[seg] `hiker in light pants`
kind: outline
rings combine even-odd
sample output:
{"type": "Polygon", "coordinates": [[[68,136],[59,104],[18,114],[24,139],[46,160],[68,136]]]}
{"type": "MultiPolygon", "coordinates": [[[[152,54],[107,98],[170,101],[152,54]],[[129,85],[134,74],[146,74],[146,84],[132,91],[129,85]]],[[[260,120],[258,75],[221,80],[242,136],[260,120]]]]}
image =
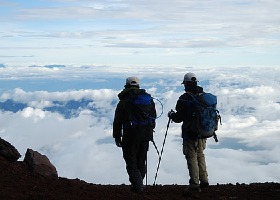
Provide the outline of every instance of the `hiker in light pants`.
{"type": "Polygon", "coordinates": [[[187,73],[184,77],[183,84],[185,88],[185,93],[180,96],[177,102],[176,107],[176,112],[172,111],[168,112],[168,116],[174,123],[179,123],[183,122],[182,125],[183,152],[187,161],[188,168],[189,172],[189,187],[183,191],[183,195],[186,196],[190,195],[191,193],[200,192],[202,188],[209,186],[207,169],[204,155],[204,151],[206,146],[206,139],[197,139],[196,136],[197,134],[190,130],[190,123],[192,116],[194,112],[194,103],[192,97],[187,93],[190,92],[195,95],[203,92],[203,88],[197,85],[198,81],[195,74],[191,73],[187,73]]]}

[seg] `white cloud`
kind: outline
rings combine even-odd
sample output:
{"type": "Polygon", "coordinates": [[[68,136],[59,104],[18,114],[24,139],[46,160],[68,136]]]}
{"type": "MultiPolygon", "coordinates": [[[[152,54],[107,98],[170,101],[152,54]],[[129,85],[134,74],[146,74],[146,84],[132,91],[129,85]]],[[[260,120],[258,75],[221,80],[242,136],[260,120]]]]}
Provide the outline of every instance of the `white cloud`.
{"type": "Polygon", "coordinates": [[[259,65],[262,58],[267,65],[272,66],[279,63],[279,59],[273,52],[279,52],[279,2],[275,0],[267,1],[219,1],[215,0],[207,1],[148,1],[144,0],[128,1],[57,1],[40,2],[32,0],[27,3],[12,3],[8,1],[1,2],[2,7],[0,14],[3,19],[3,30],[0,34],[1,45],[0,50],[0,55],[4,62],[10,64],[35,63],[39,64],[51,61],[59,63],[78,64],[95,63],[99,65],[108,64],[163,64],[167,65],[173,63],[200,66],[205,64],[212,65],[229,65],[228,61],[244,65],[250,64],[259,65]],[[199,52],[215,52],[210,57],[199,52]],[[151,58],[150,54],[157,55],[156,62],[151,58]],[[174,57],[169,57],[171,52],[174,57]],[[196,59],[193,55],[200,56],[196,59]]]}
{"type": "Polygon", "coordinates": [[[2,94],[1,97],[2,100],[12,99],[18,102],[29,103],[30,105],[39,106],[48,106],[50,105],[50,101],[55,101],[53,100],[60,101],[79,100],[84,99],[92,99],[99,105],[108,104],[113,99],[111,98],[116,98],[116,96],[117,92],[109,89],[93,90],[83,90],[75,91],[55,92],[39,91],[31,92],[27,92],[20,88],[17,88],[12,91],[8,91],[2,94]]]}
{"type": "Polygon", "coordinates": [[[34,109],[30,107],[28,107],[24,109],[22,113],[22,116],[25,118],[31,118],[31,117],[35,120],[33,121],[37,121],[44,118],[45,116],[45,112],[39,109],[34,109]]]}
{"type": "MultiPolygon", "coordinates": [[[[56,167],[60,176],[71,178],[79,178],[89,182],[107,184],[120,184],[128,182],[121,150],[115,146],[112,137],[112,121],[118,92],[122,89],[125,78],[119,78],[133,74],[138,74],[141,78],[141,83],[151,94],[163,103],[163,114],[157,121],[154,138],[160,151],[166,131],[168,120],[166,114],[170,109],[174,109],[177,99],[184,92],[181,83],[184,73],[191,71],[196,74],[205,90],[218,95],[218,107],[221,112],[223,124],[219,127],[218,133],[219,143],[215,143],[213,139],[209,139],[207,143],[206,156],[210,181],[211,184],[222,183],[280,181],[280,177],[277,172],[280,164],[279,147],[280,107],[279,68],[273,68],[198,68],[175,67],[171,69],[146,67],[132,68],[125,68],[122,74],[115,72],[116,68],[112,67],[105,68],[97,74],[95,68],[66,67],[59,72],[50,75],[40,70],[34,71],[35,77],[31,76],[23,70],[9,67],[2,69],[5,73],[0,76],[0,84],[12,73],[15,78],[13,83],[18,79],[31,80],[35,83],[39,81],[38,77],[47,78],[55,74],[56,80],[72,79],[72,75],[82,76],[86,74],[85,79],[96,75],[95,78],[103,80],[102,85],[108,79],[112,80],[117,77],[117,81],[121,88],[115,89],[98,89],[94,89],[71,90],[53,92],[47,91],[33,91],[22,89],[8,90],[1,94],[1,102],[10,99],[27,103],[28,107],[16,113],[6,112],[0,112],[0,136],[12,143],[23,155],[28,147],[47,155],[56,167]],[[53,101],[62,101],[79,100],[84,98],[92,100],[92,104],[98,107],[98,112],[85,109],[75,118],[66,119],[57,113],[43,111],[43,107],[51,105],[53,101]],[[63,73],[67,78],[63,79],[63,73]]],[[[171,123],[168,132],[158,176],[157,183],[162,184],[187,184],[188,176],[187,165],[181,150],[181,124],[171,123]]],[[[149,184],[153,183],[158,161],[157,154],[151,143],[150,145],[148,164],[148,176],[149,184]]],[[[159,113],[162,105],[156,101],[159,113]]]]}

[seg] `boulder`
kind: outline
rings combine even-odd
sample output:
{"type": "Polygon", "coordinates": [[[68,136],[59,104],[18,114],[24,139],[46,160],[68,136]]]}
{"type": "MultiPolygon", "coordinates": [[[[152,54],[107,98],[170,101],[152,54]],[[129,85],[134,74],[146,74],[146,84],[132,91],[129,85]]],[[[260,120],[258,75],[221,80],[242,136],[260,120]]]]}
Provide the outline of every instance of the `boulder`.
{"type": "Polygon", "coordinates": [[[40,174],[44,176],[49,176],[58,177],[57,171],[55,167],[49,160],[47,157],[48,156],[43,155],[36,151],[34,151],[31,149],[27,149],[24,160],[22,161],[26,163],[28,167],[32,172],[40,174]]]}
{"type": "Polygon", "coordinates": [[[21,156],[17,149],[12,145],[8,142],[1,138],[0,139],[0,156],[1,156],[7,160],[11,162],[16,162],[21,156]]]}

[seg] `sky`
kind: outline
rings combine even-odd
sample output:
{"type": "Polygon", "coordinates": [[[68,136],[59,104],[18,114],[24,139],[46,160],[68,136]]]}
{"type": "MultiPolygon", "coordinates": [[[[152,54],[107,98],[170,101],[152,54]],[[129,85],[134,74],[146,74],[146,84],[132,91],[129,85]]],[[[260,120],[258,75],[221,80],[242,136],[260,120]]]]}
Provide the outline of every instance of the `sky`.
{"type": "MultiPolygon", "coordinates": [[[[232,68],[206,68],[202,69],[179,67],[171,70],[167,68],[134,68],[120,72],[114,71],[115,67],[109,67],[96,71],[81,67],[64,67],[60,68],[36,66],[38,67],[27,67],[17,71],[12,67],[0,68],[0,103],[10,99],[17,103],[23,103],[27,105],[23,109],[16,112],[1,110],[0,115],[0,137],[8,141],[18,149],[22,156],[20,160],[24,158],[26,150],[30,148],[47,156],[56,168],[60,177],[64,177],[72,179],[78,178],[90,183],[105,184],[129,184],[121,149],[116,146],[112,137],[112,124],[115,108],[118,101],[117,94],[123,89],[125,78],[133,73],[139,75],[141,87],[146,89],[155,99],[156,106],[159,116],[155,130],[154,139],[159,150],[161,150],[168,123],[167,112],[175,108],[176,101],[183,92],[181,83],[185,71],[191,71],[196,74],[200,84],[207,93],[208,91],[218,96],[218,108],[222,117],[222,122],[217,133],[220,142],[216,143],[211,137],[207,141],[207,146],[205,153],[210,184],[268,182],[280,182],[280,156],[279,152],[280,132],[280,69],[267,67],[259,68],[252,67],[232,68]],[[90,100],[86,107],[77,107],[78,114],[66,119],[61,113],[44,109],[60,102],[69,102],[73,100],[90,100]]],[[[187,164],[182,152],[181,124],[170,123],[156,184],[188,184],[188,177],[187,164]]],[[[158,160],[158,156],[151,142],[148,154],[148,184],[153,184],[158,160]]]]}
{"type": "Polygon", "coordinates": [[[190,66],[195,67],[270,66],[278,66],[280,59],[279,53],[280,35],[280,2],[276,0],[176,0],[172,1],[166,0],[135,0],[131,1],[125,0],[98,0],[94,1],[84,0],[0,0],[0,65],[18,66],[59,64],[68,65],[116,66],[121,67],[154,66],[190,66]]]}

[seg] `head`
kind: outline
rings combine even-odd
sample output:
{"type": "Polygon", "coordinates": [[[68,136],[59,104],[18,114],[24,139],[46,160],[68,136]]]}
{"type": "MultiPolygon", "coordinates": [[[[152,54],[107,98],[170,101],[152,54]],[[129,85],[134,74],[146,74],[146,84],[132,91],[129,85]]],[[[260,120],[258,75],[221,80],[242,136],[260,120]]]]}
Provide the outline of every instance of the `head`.
{"type": "Polygon", "coordinates": [[[195,74],[190,72],[186,74],[185,73],[184,78],[182,84],[184,84],[184,86],[196,86],[197,84],[197,82],[199,82],[195,74]]]}
{"type": "Polygon", "coordinates": [[[126,83],[125,88],[135,87],[139,88],[139,84],[140,82],[138,78],[136,77],[129,77],[126,79],[126,83]]]}

